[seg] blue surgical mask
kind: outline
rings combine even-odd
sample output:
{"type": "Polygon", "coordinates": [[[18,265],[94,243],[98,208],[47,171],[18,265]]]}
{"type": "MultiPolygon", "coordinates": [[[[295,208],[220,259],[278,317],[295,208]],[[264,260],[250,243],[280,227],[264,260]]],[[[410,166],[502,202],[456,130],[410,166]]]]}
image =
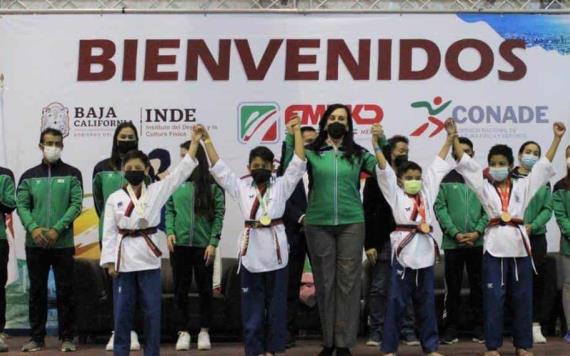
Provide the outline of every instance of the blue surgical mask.
{"type": "Polygon", "coordinates": [[[505,180],[508,177],[509,173],[509,168],[507,167],[491,167],[489,171],[490,174],[496,182],[501,182],[505,180]]]}
{"type": "Polygon", "coordinates": [[[521,163],[528,169],[532,169],[532,168],[538,160],[539,158],[536,156],[532,154],[523,154],[521,159],[521,163]]]}

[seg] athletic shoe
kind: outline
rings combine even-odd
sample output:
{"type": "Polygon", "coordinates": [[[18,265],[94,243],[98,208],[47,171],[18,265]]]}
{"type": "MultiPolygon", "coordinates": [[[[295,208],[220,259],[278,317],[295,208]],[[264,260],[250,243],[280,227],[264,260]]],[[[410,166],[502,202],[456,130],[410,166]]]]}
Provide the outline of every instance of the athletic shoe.
{"type": "Polygon", "coordinates": [[[178,338],[175,349],[177,351],[185,351],[190,349],[191,339],[191,337],[189,333],[184,331],[182,331],[178,333],[178,338]]]}
{"type": "Polygon", "coordinates": [[[210,338],[208,331],[201,331],[198,336],[198,342],[197,344],[198,350],[209,350],[211,349],[211,345],[210,338]]]}

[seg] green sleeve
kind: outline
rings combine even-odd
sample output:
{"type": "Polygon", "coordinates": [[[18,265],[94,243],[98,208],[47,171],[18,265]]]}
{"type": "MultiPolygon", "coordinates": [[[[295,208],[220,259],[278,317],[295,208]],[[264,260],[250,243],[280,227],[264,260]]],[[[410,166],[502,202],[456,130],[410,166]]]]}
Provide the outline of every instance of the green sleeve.
{"type": "Polygon", "coordinates": [[[475,231],[479,232],[480,236],[483,236],[487,226],[488,226],[489,220],[489,216],[481,206],[481,214],[480,218],[475,226],[475,231]]]}
{"type": "Polygon", "coordinates": [[[434,211],[441,228],[445,234],[453,238],[460,232],[453,222],[447,208],[447,203],[445,195],[445,186],[441,186],[441,188],[434,204],[434,211]]]}
{"type": "Polygon", "coordinates": [[[65,230],[72,226],[74,220],[80,215],[82,207],[83,195],[82,185],[78,177],[74,176],[71,179],[71,195],[69,205],[66,211],[62,217],[53,227],[56,231],[60,234],[65,230]]]}
{"type": "Polygon", "coordinates": [[[388,140],[384,134],[383,136],[379,138],[378,143],[378,144],[380,148],[384,148],[390,145],[388,140]]]}
{"type": "Polygon", "coordinates": [[[564,200],[566,194],[566,190],[562,189],[558,189],[560,190],[555,191],[553,195],[553,206],[554,214],[556,218],[558,224],[563,235],[570,236],[570,217],[566,210],[565,206],[566,202],[564,200]]]}
{"type": "Polygon", "coordinates": [[[166,204],[165,211],[165,227],[167,235],[175,235],[175,219],[176,213],[174,205],[173,197],[171,196],[167,202],[166,204]]]}
{"type": "Polygon", "coordinates": [[[225,200],[223,191],[217,186],[214,187],[215,213],[211,231],[211,235],[209,244],[216,247],[218,246],[222,230],[223,225],[223,221],[225,213],[225,200]]]}
{"type": "Polygon", "coordinates": [[[285,153],[281,163],[282,167],[282,172],[286,172],[285,171],[288,165],[291,161],[293,157],[294,151],[294,136],[288,133],[286,136],[285,143],[285,153]]]}
{"type": "Polygon", "coordinates": [[[545,199],[544,205],[542,206],[540,211],[532,223],[531,224],[533,232],[544,227],[552,217],[553,206],[552,205],[552,195],[549,188],[546,186],[540,189],[544,189],[545,199]]]}
{"type": "Polygon", "coordinates": [[[21,181],[18,187],[17,192],[17,211],[21,221],[26,231],[31,232],[40,226],[36,223],[32,214],[33,198],[31,193],[28,179],[21,181]]]}
{"type": "Polygon", "coordinates": [[[12,178],[7,176],[6,179],[0,180],[2,181],[2,185],[0,193],[0,204],[5,207],[12,211],[16,206],[15,190],[15,186],[14,182],[12,178]]]}
{"type": "Polygon", "coordinates": [[[363,156],[363,160],[362,169],[363,170],[372,175],[374,175],[375,171],[375,167],[376,167],[378,163],[376,157],[370,153],[371,152],[366,151],[363,156]]]}
{"type": "Polygon", "coordinates": [[[101,216],[104,206],[104,199],[102,187],[102,176],[101,174],[97,174],[93,177],[92,190],[94,204],[97,215],[101,218],[103,217],[101,216]]]}

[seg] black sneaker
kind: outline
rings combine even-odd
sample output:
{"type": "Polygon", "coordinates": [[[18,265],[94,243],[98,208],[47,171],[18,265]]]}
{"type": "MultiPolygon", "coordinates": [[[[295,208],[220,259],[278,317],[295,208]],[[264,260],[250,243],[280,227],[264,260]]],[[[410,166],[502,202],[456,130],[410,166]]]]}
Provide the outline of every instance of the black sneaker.
{"type": "Polygon", "coordinates": [[[296,342],[295,337],[292,333],[288,333],[286,347],[286,349],[288,349],[296,346],[296,342]]]}
{"type": "Polygon", "coordinates": [[[459,340],[457,336],[457,330],[453,327],[448,327],[445,331],[442,338],[442,343],[449,345],[455,344],[459,342],[459,340]]]}
{"type": "Polygon", "coordinates": [[[332,356],[335,350],[335,348],[333,347],[328,347],[324,346],[318,355],[319,356],[332,356]]]}
{"type": "Polygon", "coordinates": [[[410,334],[406,334],[402,335],[401,340],[405,345],[410,346],[419,346],[420,344],[420,343],[415,334],[411,333],[410,334]]]}
{"type": "Polygon", "coordinates": [[[350,356],[352,355],[350,351],[350,349],[346,348],[338,348],[337,347],[336,356],[350,356]]]}

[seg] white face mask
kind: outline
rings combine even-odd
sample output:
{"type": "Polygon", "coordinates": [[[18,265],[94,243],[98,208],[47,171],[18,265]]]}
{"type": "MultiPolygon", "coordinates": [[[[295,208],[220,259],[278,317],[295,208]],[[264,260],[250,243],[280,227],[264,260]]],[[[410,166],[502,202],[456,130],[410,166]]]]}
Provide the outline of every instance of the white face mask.
{"type": "Polygon", "coordinates": [[[53,163],[59,160],[61,156],[62,149],[58,147],[54,146],[45,146],[43,151],[44,157],[48,163],[53,163]]]}

